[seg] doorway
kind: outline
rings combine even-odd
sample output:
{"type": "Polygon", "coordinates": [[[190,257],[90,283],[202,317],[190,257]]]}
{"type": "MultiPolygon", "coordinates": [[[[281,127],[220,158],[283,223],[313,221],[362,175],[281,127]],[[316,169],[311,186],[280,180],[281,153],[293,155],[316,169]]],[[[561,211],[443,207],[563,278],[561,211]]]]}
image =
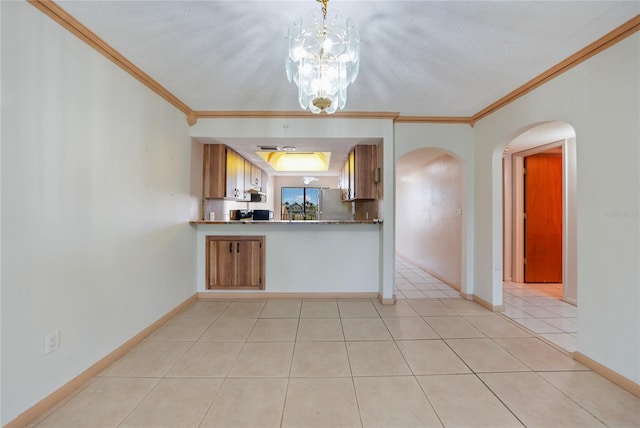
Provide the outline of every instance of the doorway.
{"type": "Polygon", "coordinates": [[[421,148],[405,154],[398,159],[396,166],[396,294],[397,298],[444,298],[460,296],[462,280],[462,164],[456,157],[444,150],[432,148],[421,148]]]}
{"type": "Polygon", "coordinates": [[[503,154],[503,296],[505,315],[559,346],[569,351],[575,350],[577,342],[577,297],[575,239],[575,184],[576,174],[575,151],[575,132],[571,126],[557,122],[531,126],[511,141],[503,154]]]}

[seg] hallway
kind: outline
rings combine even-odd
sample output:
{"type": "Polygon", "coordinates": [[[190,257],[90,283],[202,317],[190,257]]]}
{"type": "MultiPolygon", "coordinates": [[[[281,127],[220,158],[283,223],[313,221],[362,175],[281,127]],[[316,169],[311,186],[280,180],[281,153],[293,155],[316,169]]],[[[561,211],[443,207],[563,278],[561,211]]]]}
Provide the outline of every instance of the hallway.
{"type": "MultiPolygon", "coordinates": [[[[504,301],[505,310],[502,314],[539,336],[570,353],[576,351],[577,339],[577,307],[560,300],[562,284],[536,284],[504,282],[504,301]]],[[[459,297],[459,293],[446,284],[401,257],[396,258],[396,299],[433,298],[442,298],[459,297]]]]}

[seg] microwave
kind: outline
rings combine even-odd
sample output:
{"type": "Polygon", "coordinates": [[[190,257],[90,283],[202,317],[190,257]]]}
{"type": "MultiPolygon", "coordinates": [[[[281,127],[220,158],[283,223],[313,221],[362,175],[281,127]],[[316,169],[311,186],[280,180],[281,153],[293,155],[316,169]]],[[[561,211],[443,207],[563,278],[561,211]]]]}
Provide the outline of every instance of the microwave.
{"type": "Polygon", "coordinates": [[[264,210],[258,209],[260,210],[253,210],[253,220],[273,220],[273,211],[269,210],[264,210]]]}

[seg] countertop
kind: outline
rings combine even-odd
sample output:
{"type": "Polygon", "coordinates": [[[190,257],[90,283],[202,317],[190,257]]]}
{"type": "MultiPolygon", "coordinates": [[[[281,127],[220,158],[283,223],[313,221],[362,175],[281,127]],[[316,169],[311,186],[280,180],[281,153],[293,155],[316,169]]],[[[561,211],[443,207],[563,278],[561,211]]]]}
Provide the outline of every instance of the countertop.
{"type": "Polygon", "coordinates": [[[260,225],[266,225],[275,224],[279,225],[286,224],[342,224],[346,225],[363,224],[378,224],[382,223],[382,219],[362,220],[256,220],[246,219],[244,220],[218,221],[199,220],[201,221],[190,221],[190,225],[222,225],[237,224],[260,225]]]}

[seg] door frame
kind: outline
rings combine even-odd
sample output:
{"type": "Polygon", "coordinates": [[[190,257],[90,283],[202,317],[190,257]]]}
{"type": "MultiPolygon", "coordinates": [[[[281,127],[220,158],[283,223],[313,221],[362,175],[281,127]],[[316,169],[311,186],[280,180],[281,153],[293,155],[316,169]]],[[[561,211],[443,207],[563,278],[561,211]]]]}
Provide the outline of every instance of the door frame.
{"type": "Polygon", "coordinates": [[[504,254],[504,280],[522,283],[524,279],[524,180],[523,173],[525,157],[555,148],[562,148],[562,198],[563,202],[562,213],[562,234],[563,238],[562,247],[562,300],[577,305],[576,265],[575,242],[576,237],[575,222],[575,189],[576,185],[575,158],[575,137],[549,143],[512,153],[506,153],[503,157],[503,176],[504,254]]]}

